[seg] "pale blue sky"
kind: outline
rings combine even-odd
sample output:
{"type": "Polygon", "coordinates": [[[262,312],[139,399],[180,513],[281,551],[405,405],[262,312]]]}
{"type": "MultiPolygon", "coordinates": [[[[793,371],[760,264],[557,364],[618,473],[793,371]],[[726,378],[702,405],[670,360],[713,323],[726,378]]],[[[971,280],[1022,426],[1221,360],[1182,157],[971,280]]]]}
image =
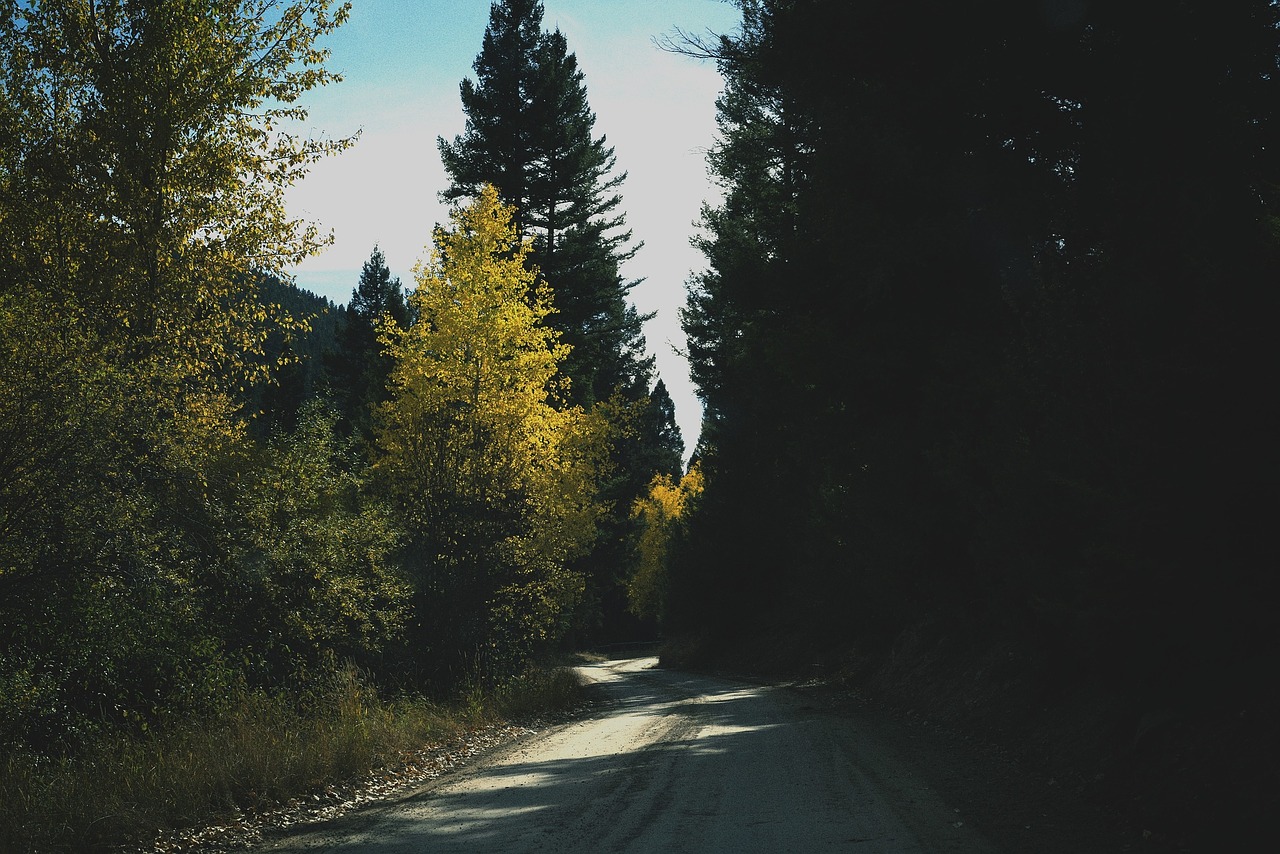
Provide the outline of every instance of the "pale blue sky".
{"type": "MultiPolygon", "coordinates": [[[[393,274],[411,286],[413,265],[426,256],[432,226],[447,216],[436,195],[447,183],[436,149],[436,136],[452,139],[465,125],[457,88],[463,77],[470,77],[488,18],[489,0],[354,0],[350,21],[324,43],[333,51],[329,67],[344,74],[344,82],[308,95],[310,134],[337,137],[363,130],[354,149],[319,164],[288,196],[290,212],[334,232],[335,244],[296,270],[298,285],[345,304],[375,243],[381,246],[393,274]]],[[[645,328],[649,348],[676,403],[677,418],[690,451],[698,436],[701,415],[680,350],[685,346],[676,311],[684,302],[686,278],[704,265],[702,256],[688,245],[702,203],[718,197],[707,176],[705,154],[714,140],[714,101],[723,84],[713,65],[658,50],[652,41],[679,28],[689,33],[732,32],[741,20],[736,8],[723,0],[544,0],[546,28],[560,27],[584,72],[590,105],[597,115],[595,134],[605,134],[628,178],[621,188],[628,225],[645,245],[624,270],[624,276],[645,279],[631,294],[639,311],[659,313],[645,328]]]]}

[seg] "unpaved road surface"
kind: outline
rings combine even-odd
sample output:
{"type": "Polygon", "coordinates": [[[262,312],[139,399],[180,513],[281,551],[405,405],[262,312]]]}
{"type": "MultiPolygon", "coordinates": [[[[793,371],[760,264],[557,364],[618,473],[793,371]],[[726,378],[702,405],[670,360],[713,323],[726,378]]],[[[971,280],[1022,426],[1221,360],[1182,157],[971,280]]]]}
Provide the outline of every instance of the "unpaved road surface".
{"type": "Polygon", "coordinates": [[[351,852],[385,854],[416,852],[707,852],[984,852],[996,850],[897,759],[896,754],[848,718],[821,713],[796,692],[656,669],[655,658],[612,662],[580,668],[603,697],[598,713],[510,745],[460,773],[439,780],[410,797],[264,843],[259,850],[282,852],[351,852]]]}

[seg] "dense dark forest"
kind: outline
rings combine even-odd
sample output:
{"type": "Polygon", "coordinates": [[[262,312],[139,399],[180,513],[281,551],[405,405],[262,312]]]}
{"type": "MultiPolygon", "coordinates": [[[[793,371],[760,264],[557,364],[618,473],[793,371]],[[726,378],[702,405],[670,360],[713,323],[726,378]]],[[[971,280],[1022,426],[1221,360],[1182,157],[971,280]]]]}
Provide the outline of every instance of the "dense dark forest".
{"type": "Polygon", "coordinates": [[[726,194],[702,219],[707,270],[691,279],[685,321],[693,370],[707,412],[698,454],[706,484],[671,545],[665,629],[720,650],[761,638],[814,658],[839,652],[935,665],[1021,695],[1028,713],[1103,704],[1097,748],[1117,754],[1151,750],[1165,789],[1185,797],[1171,813],[1262,816],[1275,806],[1274,750],[1277,562],[1269,523],[1276,505],[1274,326],[1278,274],[1280,9],[1274,3],[892,2],[829,0],[742,0],[743,31],[722,37],[673,39],[672,49],[715,59],[726,79],[710,166],[726,194]]]}

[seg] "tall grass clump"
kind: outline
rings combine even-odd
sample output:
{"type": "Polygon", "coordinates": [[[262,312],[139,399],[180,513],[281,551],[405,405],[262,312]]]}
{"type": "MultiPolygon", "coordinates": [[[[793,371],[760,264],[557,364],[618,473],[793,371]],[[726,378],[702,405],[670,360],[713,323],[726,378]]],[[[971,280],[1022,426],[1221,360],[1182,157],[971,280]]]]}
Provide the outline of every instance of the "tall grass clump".
{"type": "Polygon", "coordinates": [[[544,668],[533,667],[494,690],[491,701],[497,714],[503,719],[520,720],[547,714],[563,714],[576,707],[582,701],[583,689],[581,680],[571,668],[565,667],[544,668]]]}
{"type": "Polygon", "coordinates": [[[350,664],[336,670],[309,690],[288,694],[245,692],[215,718],[172,725],[150,735],[104,740],[71,757],[50,758],[16,750],[0,755],[0,852],[93,851],[150,840],[160,831],[203,824],[239,810],[269,807],[395,763],[412,752],[487,724],[565,710],[579,692],[575,676],[568,670],[532,671],[502,687],[445,704],[420,697],[383,698],[360,670],[350,664]]]}

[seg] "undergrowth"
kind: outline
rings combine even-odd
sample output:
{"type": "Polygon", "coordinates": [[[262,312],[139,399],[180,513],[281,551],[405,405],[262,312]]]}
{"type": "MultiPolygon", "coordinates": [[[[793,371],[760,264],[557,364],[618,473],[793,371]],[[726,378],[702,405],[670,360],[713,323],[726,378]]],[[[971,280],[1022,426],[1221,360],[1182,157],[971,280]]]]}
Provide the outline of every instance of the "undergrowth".
{"type": "Polygon", "coordinates": [[[568,668],[536,669],[495,689],[470,691],[460,701],[441,703],[418,697],[383,698],[355,667],[339,668],[325,684],[303,696],[247,693],[216,719],[183,723],[149,735],[103,741],[70,758],[53,759],[15,750],[0,754],[0,852],[103,851],[153,838],[158,831],[197,825],[237,809],[266,807],[393,763],[408,753],[489,724],[565,711],[575,705],[580,695],[578,678],[568,668]]]}

